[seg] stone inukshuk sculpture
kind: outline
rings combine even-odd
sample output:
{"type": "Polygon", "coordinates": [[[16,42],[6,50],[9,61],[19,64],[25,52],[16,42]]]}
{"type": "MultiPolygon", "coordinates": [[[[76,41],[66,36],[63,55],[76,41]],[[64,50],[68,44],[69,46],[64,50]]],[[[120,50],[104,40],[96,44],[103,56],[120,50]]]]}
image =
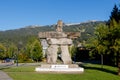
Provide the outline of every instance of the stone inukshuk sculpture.
{"type": "Polygon", "coordinates": [[[56,27],[56,31],[58,32],[62,32],[63,31],[62,27],[63,29],[63,22],[60,20],[59,20],[56,27]]]}
{"type": "Polygon", "coordinates": [[[56,27],[56,31],[48,32],[40,32],[39,34],[39,38],[42,39],[46,39],[48,44],[49,44],[49,48],[48,46],[46,53],[47,53],[47,63],[55,64],[57,60],[57,56],[58,48],[62,49],[61,50],[61,58],[64,64],[71,64],[72,62],[70,54],[68,48],[68,46],[72,44],[72,40],[69,38],[70,36],[77,37],[79,36],[79,33],[78,32],[74,33],[72,32],[68,33],[64,33],[62,27],[63,29],[63,22],[60,20],[59,20],[56,27]]]}

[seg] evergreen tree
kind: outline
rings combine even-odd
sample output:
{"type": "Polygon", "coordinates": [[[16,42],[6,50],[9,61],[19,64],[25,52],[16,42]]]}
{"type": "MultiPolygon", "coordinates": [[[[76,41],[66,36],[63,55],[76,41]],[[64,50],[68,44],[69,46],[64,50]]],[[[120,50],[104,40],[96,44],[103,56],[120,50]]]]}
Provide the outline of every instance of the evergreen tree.
{"type": "Polygon", "coordinates": [[[43,56],[42,47],[40,41],[35,37],[31,37],[28,41],[26,47],[26,53],[29,58],[34,61],[38,61],[37,62],[42,60],[43,56]]]}
{"type": "Polygon", "coordinates": [[[39,40],[35,40],[32,45],[30,53],[31,53],[33,60],[37,61],[37,62],[42,60],[43,56],[42,47],[39,40]]]}
{"type": "MultiPolygon", "coordinates": [[[[118,5],[114,5],[114,7],[111,13],[110,20],[111,21],[111,20],[115,19],[115,20],[118,24],[120,20],[120,11],[117,6],[118,5]]],[[[111,23],[111,22],[110,22],[110,23],[111,23]]]]}
{"type": "MultiPolygon", "coordinates": [[[[107,25],[99,25],[95,31],[95,36],[96,34],[95,41],[92,43],[95,43],[93,51],[95,52],[95,51],[99,54],[104,54],[108,53],[110,57],[109,56],[109,60],[112,60],[108,62],[113,63],[115,64],[113,65],[117,65],[119,61],[119,64],[120,64],[120,14],[119,10],[116,5],[115,5],[112,12],[111,11],[110,21],[109,19],[109,23],[108,27],[107,25]]],[[[120,71],[120,65],[119,66],[118,64],[119,70],[120,71]]],[[[120,72],[119,73],[117,74],[120,74],[120,72]]]]}
{"type": "Polygon", "coordinates": [[[33,44],[33,43],[37,38],[33,36],[29,37],[27,42],[26,47],[25,53],[27,54],[28,58],[31,58],[29,59],[33,60],[32,56],[31,51],[33,44]]]}
{"type": "Polygon", "coordinates": [[[116,5],[115,5],[112,12],[111,13],[110,19],[109,22],[110,20],[109,31],[110,29],[109,42],[111,43],[110,47],[111,53],[115,53],[113,54],[115,55],[117,59],[115,59],[117,62],[119,70],[118,74],[120,75],[120,11],[116,5]]]}
{"type": "Polygon", "coordinates": [[[109,40],[110,46],[109,47],[111,51],[111,54],[114,53],[114,58],[115,56],[114,60],[116,65],[118,65],[119,71],[118,75],[119,74],[120,76],[120,23],[113,22],[114,24],[114,29],[113,26],[110,26],[109,31],[110,31],[109,40]]]}

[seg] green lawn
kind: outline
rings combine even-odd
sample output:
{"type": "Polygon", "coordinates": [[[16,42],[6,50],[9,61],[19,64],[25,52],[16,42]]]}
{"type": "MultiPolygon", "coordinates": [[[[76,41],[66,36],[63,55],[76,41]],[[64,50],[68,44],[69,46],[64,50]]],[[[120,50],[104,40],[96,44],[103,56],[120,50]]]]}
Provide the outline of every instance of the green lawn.
{"type": "Polygon", "coordinates": [[[117,68],[109,66],[104,66],[102,70],[101,67],[102,66],[95,64],[85,64],[83,65],[85,68],[85,72],[81,74],[60,74],[56,73],[58,74],[54,73],[43,73],[35,72],[34,69],[35,71],[35,66],[31,66],[27,67],[29,66],[21,67],[14,67],[1,69],[10,75],[14,80],[120,80],[120,76],[116,75],[117,71],[117,68]]]}

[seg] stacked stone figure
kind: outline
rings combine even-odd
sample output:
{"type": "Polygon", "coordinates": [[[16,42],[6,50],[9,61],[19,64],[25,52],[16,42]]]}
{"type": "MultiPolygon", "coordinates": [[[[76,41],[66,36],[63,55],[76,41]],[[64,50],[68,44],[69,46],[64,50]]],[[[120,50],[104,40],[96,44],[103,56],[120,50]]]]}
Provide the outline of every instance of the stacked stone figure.
{"type": "MultiPolygon", "coordinates": [[[[57,55],[58,49],[59,47],[61,51],[61,58],[64,64],[71,64],[72,62],[70,54],[68,48],[68,46],[72,44],[72,39],[68,38],[68,36],[65,32],[64,34],[62,27],[63,29],[63,22],[60,20],[59,20],[56,27],[56,31],[50,32],[40,32],[39,34],[39,38],[42,39],[46,39],[48,44],[49,44],[49,48],[48,46],[46,53],[47,53],[47,63],[52,64],[56,64],[57,59],[57,55]]],[[[74,33],[75,35],[80,33],[74,33]]],[[[73,37],[73,32],[72,35],[73,37]]],[[[70,37],[70,34],[69,35],[70,37]]]]}

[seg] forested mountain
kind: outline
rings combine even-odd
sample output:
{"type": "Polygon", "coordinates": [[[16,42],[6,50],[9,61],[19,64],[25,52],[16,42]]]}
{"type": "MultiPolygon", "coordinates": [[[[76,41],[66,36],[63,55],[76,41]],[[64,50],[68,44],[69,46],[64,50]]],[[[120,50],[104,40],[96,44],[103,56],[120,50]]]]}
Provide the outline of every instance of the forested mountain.
{"type": "MultiPolygon", "coordinates": [[[[23,42],[21,43],[26,44],[27,41],[29,37],[34,36],[36,36],[37,38],[38,32],[53,31],[55,30],[55,23],[54,25],[38,26],[27,26],[24,28],[16,29],[14,30],[0,31],[0,43],[6,43],[4,44],[8,43],[6,44],[13,43],[18,44],[18,42],[23,42]]],[[[105,21],[90,21],[88,22],[76,24],[64,24],[63,31],[68,32],[79,32],[77,31],[81,32],[81,37],[77,39],[80,41],[85,40],[86,40],[90,37],[93,36],[95,26],[101,23],[105,23],[105,21]]]]}

